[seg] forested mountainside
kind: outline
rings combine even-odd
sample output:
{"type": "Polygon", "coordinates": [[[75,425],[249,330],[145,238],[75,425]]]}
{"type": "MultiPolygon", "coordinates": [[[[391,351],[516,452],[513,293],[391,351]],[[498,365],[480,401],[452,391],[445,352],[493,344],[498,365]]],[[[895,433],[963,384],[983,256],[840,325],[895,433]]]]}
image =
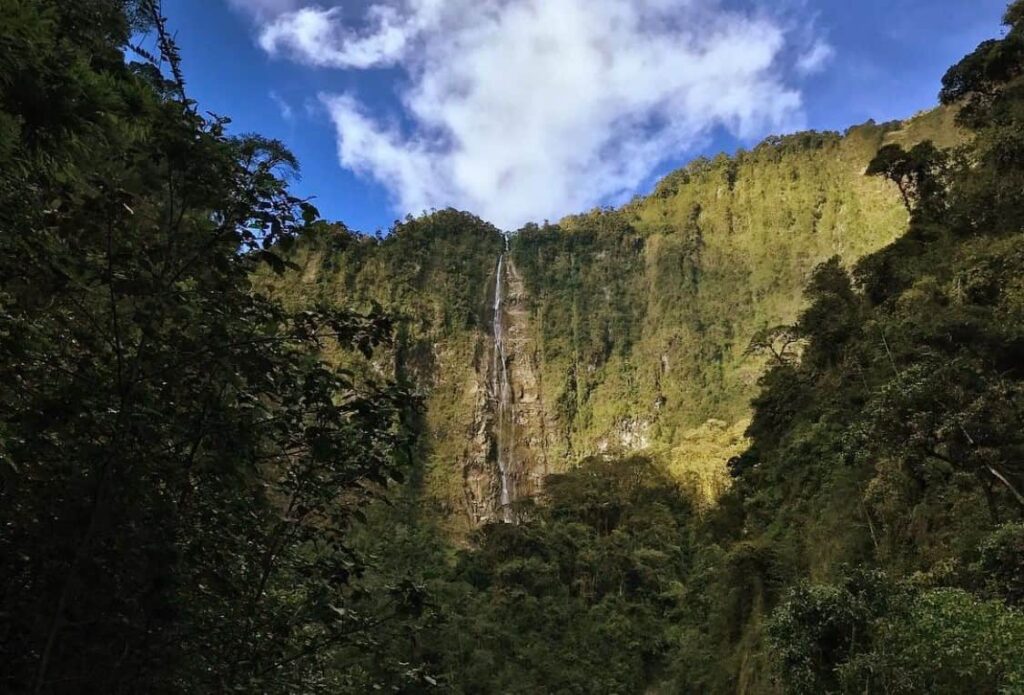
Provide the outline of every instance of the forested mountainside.
{"type": "MultiPolygon", "coordinates": [[[[655,192],[620,209],[599,210],[542,226],[530,226],[511,235],[503,269],[503,315],[510,337],[505,356],[512,389],[515,427],[504,433],[513,470],[512,499],[529,499],[548,474],[565,471],[592,455],[645,451],[712,498],[727,486],[726,461],[744,450],[750,407],[768,356],[749,349],[753,338],[771,328],[793,322],[805,302],[802,291],[814,266],[838,254],[849,264],[895,240],[907,228],[908,212],[895,185],[864,175],[870,161],[883,145],[929,141],[952,145],[967,137],[954,123],[956,108],[943,107],[903,122],[852,127],[846,134],[809,132],[765,141],[749,152],[696,161],[660,182],[655,192]]],[[[426,400],[423,436],[427,497],[462,528],[501,516],[499,445],[493,377],[495,277],[505,246],[497,229],[471,216],[447,209],[399,224],[381,241],[327,225],[303,239],[292,260],[302,268],[272,283],[281,298],[295,307],[323,301],[375,303],[400,320],[404,376],[426,400]]]]}
{"type": "Polygon", "coordinates": [[[1008,7],[1005,32],[952,66],[943,81],[939,109],[902,123],[771,139],[749,152],[691,164],[633,203],[503,235],[484,221],[450,209],[404,221],[382,239],[352,233],[288,191],[287,178],[299,165],[279,141],[229,135],[227,119],[203,115],[187,95],[187,74],[158,5],[147,0],[0,0],[0,621],[0,691],[16,693],[963,693],[1024,693],[1024,36],[1024,1],[1008,7]],[[129,46],[140,31],[156,36],[159,56],[129,46]]]}

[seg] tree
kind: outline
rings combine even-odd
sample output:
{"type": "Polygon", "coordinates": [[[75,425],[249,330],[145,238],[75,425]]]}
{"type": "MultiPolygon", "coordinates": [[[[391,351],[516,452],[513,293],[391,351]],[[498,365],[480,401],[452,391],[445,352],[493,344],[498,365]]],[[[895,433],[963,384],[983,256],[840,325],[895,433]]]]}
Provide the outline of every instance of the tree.
{"type": "Polygon", "coordinates": [[[1010,605],[1019,606],[1024,605],[1024,523],[1004,524],[988,537],[981,546],[978,566],[984,587],[988,594],[1004,600],[1010,605]]]}
{"type": "Polygon", "coordinates": [[[793,363],[797,358],[800,347],[801,339],[796,329],[792,326],[782,325],[761,329],[753,336],[747,349],[747,354],[762,355],[770,355],[775,365],[780,366],[793,363]]]}
{"type": "Polygon", "coordinates": [[[357,313],[325,304],[294,313],[252,286],[259,269],[286,270],[288,247],[318,215],[314,207],[290,194],[284,177],[296,161],[279,143],[257,137],[228,137],[226,119],[203,117],[186,97],[176,52],[154,3],[0,1],[0,127],[5,135],[0,174],[0,551],[5,559],[0,568],[0,688],[8,692],[159,692],[288,691],[338,687],[340,674],[323,670],[332,650],[381,618],[345,612],[362,564],[346,538],[362,507],[398,475],[399,418],[410,398],[399,386],[329,369],[319,356],[325,348],[371,353],[390,341],[391,321],[379,312],[357,313]],[[161,76],[157,64],[128,65],[122,55],[132,29],[153,26],[170,77],[161,76]]]}
{"type": "Polygon", "coordinates": [[[941,197],[945,187],[943,179],[948,156],[937,148],[929,140],[916,145],[907,151],[897,144],[890,144],[881,148],[868,167],[866,173],[872,176],[882,176],[891,181],[898,187],[909,214],[929,212],[942,207],[941,197]]]}
{"type": "Polygon", "coordinates": [[[960,104],[962,108],[957,121],[968,128],[979,128],[986,122],[998,93],[1010,82],[1024,73],[1024,4],[1017,0],[1008,7],[1003,21],[1011,30],[1004,39],[995,39],[982,42],[977,49],[948,70],[943,78],[940,100],[944,105],[960,104]]]}
{"type": "Polygon", "coordinates": [[[809,365],[819,366],[833,363],[838,360],[847,342],[858,333],[860,326],[860,299],[854,290],[849,274],[842,266],[839,257],[833,257],[815,268],[805,293],[810,304],[800,316],[797,326],[798,334],[807,341],[804,355],[809,365]]]}

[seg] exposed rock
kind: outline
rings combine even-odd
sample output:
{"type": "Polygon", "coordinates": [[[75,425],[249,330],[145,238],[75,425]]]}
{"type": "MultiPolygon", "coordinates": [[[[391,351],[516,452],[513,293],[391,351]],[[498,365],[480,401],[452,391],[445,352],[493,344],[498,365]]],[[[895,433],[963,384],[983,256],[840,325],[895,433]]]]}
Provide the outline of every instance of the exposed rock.
{"type": "MultiPolygon", "coordinates": [[[[502,266],[503,297],[495,321],[500,323],[502,346],[501,355],[491,363],[491,370],[504,369],[508,390],[509,423],[499,427],[501,396],[494,385],[501,382],[490,375],[491,390],[489,428],[493,463],[492,478],[496,478],[498,494],[492,497],[488,518],[495,518],[497,509],[501,508],[501,465],[507,466],[508,502],[533,496],[540,490],[544,479],[551,471],[548,459],[551,427],[541,394],[539,376],[528,330],[528,315],[524,282],[510,256],[502,266]]],[[[495,343],[491,350],[500,349],[495,343]]]]}
{"type": "Polygon", "coordinates": [[[460,461],[464,487],[466,513],[475,525],[497,518],[499,509],[500,481],[494,474],[492,462],[492,416],[486,383],[478,383],[474,389],[475,404],[464,451],[460,461]]]}
{"type": "Polygon", "coordinates": [[[649,432],[652,422],[648,419],[638,417],[622,418],[612,431],[597,441],[596,446],[598,453],[623,452],[628,453],[642,451],[651,447],[649,432]]]}

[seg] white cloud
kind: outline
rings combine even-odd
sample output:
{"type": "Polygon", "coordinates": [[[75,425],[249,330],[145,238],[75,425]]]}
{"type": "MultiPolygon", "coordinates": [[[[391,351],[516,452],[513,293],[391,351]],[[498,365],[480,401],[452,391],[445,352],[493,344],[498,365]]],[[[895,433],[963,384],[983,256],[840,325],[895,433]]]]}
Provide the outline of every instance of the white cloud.
{"type": "Polygon", "coordinates": [[[271,18],[297,9],[303,5],[303,0],[228,0],[229,4],[237,8],[248,12],[259,18],[271,18]]]}
{"type": "Polygon", "coordinates": [[[371,174],[399,196],[406,211],[422,211],[434,205],[440,206],[455,193],[447,188],[445,179],[441,173],[440,160],[420,142],[406,141],[395,130],[384,130],[370,117],[364,114],[358,103],[351,96],[323,96],[322,100],[328,109],[339,133],[338,154],[343,165],[353,170],[371,174]]]}
{"type": "Polygon", "coordinates": [[[427,28],[436,27],[444,0],[417,0],[415,11],[404,13],[390,5],[375,5],[368,8],[366,20],[368,27],[361,32],[353,31],[344,25],[342,8],[327,9],[312,7],[280,14],[262,30],[259,41],[261,47],[269,53],[286,53],[303,62],[320,67],[365,68],[381,66],[399,61],[405,54],[409,43],[427,28]]]}
{"type": "Polygon", "coordinates": [[[818,73],[824,70],[835,55],[835,50],[829,44],[824,41],[819,39],[797,59],[796,68],[803,75],[810,75],[818,73]]]}
{"type": "Polygon", "coordinates": [[[377,179],[394,194],[400,213],[450,205],[468,210],[506,228],[627,198],[664,160],[686,154],[719,125],[744,138],[801,125],[801,95],[786,84],[781,65],[789,48],[787,30],[770,17],[725,10],[720,0],[377,0],[356,24],[345,20],[341,10],[311,7],[285,12],[264,23],[259,42],[266,51],[314,66],[353,69],[399,66],[409,77],[401,95],[407,128],[385,125],[351,94],[321,96],[338,132],[338,152],[342,165],[377,179]]]}
{"type": "Polygon", "coordinates": [[[270,98],[278,108],[282,119],[283,120],[290,123],[295,120],[295,115],[294,110],[288,102],[275,91],[270,91],[269,96],[270,98]]]}

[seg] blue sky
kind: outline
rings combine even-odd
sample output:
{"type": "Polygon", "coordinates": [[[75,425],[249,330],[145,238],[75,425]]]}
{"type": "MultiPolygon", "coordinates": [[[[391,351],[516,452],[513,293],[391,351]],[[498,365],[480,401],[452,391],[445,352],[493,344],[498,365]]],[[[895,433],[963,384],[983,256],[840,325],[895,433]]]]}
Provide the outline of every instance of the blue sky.
{"type": "Polygon", "coordinates": [[[934,105],[943,71],[984,39],[999,34],[1004,0],[423,0],[164,0],[164,9],[183,53],[190,94],[203,108],[232,118],[234,132],[256,132],[283,140],[303,163],[298,192],[314,197],[324,216],[365,232],[388,228],[394,219],[432,207],[456,205],[510,228],[646,193],[658,177],[698,155],[736,150],[770,133],[805,128],[841,130],[871,118],[881,121],[905,117],[934,105]]]}

